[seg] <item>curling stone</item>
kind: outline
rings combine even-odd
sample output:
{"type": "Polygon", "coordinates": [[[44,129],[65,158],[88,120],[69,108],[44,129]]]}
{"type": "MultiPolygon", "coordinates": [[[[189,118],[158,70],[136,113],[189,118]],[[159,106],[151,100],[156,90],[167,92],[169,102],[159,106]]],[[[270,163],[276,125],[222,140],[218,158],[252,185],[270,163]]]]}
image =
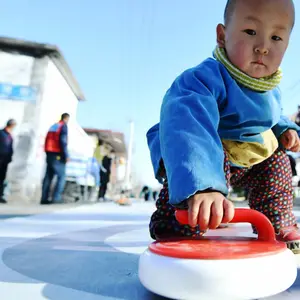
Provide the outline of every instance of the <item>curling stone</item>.
{"type": "MultiPolygon", "coordinates": [[[[139,262],[139,278],[144,287],[154,293],[169,298],[181,300],[209,300],[213,299],[232,300],[250,300],[275,295],[288,289],[295,281],[297,274],[297,268],[295,256],[287,247],[285,243],[277,241],[273,227],[269,220],[262,213],[249,209],[236,209],[234,218],[230,223],[249,223],[256,227],[258,234],[257,238],[213,236],[201,237],[197,239],[190,239],[155,242],[151,244],[141,256],[139,262]]],[[[177,220],[184,225],[188,223],[187,211],[179,210],[175,212],[177,220]]]]}

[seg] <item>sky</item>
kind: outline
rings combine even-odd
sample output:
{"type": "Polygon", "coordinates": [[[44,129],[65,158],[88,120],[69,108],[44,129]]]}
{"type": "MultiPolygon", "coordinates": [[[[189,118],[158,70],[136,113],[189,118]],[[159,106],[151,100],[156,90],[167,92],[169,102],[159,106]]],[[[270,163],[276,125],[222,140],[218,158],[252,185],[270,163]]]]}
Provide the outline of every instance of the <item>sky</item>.
{"type": "MultiPolygon", "coordinates": [[[[186,69],[195,66],[211,55],[216,43],[215,32],[216,25],[222,21],[226,0],[108,0],[54,0],[50,1],[40,0],[3,0],[1,6],[0,35],[57,45],[67,60],[88,101],[79,103],[77,119],[81,126],[124,132],[127,140],[129,136],[129,121],[133,120],[135,125],[133,167],[139,179],[143,182],[152,186],[156,184],[151,164],[146,138],[146,131],[159,121],[159,114],[163,96],[176,77],[186,69]]],[[[300,40],[295,37],[300,36],[300,26],[296,16],[296,23],[289,47],[282,65],[284,76],[281,85],[285,115],[294,113],[300,100],[298,95],[300,91],[299,52],[300,40]]],[[[295,1],[296,13],[300,10],[300,1],[295,1]]]]}

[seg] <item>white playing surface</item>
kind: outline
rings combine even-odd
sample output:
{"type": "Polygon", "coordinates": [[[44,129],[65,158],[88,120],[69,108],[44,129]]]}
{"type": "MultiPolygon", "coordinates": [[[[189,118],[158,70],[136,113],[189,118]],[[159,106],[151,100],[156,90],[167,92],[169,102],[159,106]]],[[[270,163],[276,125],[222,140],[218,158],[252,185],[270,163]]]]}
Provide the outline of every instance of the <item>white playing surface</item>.
{"type": "MultiPolygon", "coordinates": [[[[31,300],[43,299],[68,300],[122,299],[131,300],[156,300],[163,299],[151,294],[142,287],[137,277],[138,257],[152,241],[149,236],[148,229],[149,218],[154,208],[154,202],[142,203],[135,201],[132,206],[119,206],[113,203],[104,203],[83,206],[48,214],[6,219],[0,221],[0,249],[1,253],[0,270],[0,291],[1,299],[16,300],[26,299],[31,300]]],[[[251,227],[247,224],[238,224],[231,228],[219,230],[210,234],[224,234],[246,236],[252,236],[251,227]]],[[[268,299],[272,300],[300,300],[300,274],[294,285],[288,291],[268,299]]],[[[296,215],[300,220],[300,212],[296,211],[296,215]]]]}

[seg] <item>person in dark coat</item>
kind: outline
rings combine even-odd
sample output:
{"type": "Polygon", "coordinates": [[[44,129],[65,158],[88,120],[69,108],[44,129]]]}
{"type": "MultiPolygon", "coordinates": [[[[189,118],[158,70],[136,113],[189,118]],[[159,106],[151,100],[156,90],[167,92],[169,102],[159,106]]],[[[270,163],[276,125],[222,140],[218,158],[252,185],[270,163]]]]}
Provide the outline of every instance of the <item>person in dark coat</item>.
{"type": "Polygon", "coordinates": [[[140,193],[140,198],[144,198],[145,201],[148,201],[150,199],[151,191],[149,187],[145,185],[145,187],[144,185],[140,193]]]}
{"type": "Polygon", "coordinates": [[[5,185],[4,185],[7,172],[7,169],[9,164],[12,160],[13,152],[13,139],[11,134],[16,126],[16,122],[14,119],[10,119],[7,123],[5,128],[1,130],[0,131],[0,203],[6,203],[6,200],[4,198],[4,191],[5,185]]]}
{"type": "Polygon", "coordinates": [[[154,201],[156,201],[158,192],[157,191],[153,191],[152,196],[154,201]]]}
{"type": "Polygon", "coordinates": [[[110,154],[104,156],[102,161],[102,165],[100,167],[100,185],[98,197],[99,200],[105,200],[105,196],[107,189],[108,184],[110,180],[111,171],[111,167],[112,161],[115,155],[115,151],[113,150],[111,150],[110,154]]]}

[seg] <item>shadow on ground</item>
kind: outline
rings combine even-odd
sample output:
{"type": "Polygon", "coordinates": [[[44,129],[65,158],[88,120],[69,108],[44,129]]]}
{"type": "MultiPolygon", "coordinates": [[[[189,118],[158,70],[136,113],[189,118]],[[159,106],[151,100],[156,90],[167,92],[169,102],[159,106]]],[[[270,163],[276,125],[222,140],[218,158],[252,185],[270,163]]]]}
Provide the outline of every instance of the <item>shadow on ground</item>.
{"type": "MultiPolygon", "coordinates": [[[[135,226],[115,226],[73,233],[80,239],[83,235],[85,242],[76,241],[68,239],[68,234],[46,237],[34,240],[26,241],[19,245],[6,249],[3,254],[2,259],[5,265],[9,268],[23,275],[41,282],[46,282],[46,283],[102,296],[106,299],[117,299],[136,300],[147,299],[152,300],[165,298],[154,295],[145,290],[139,281],[137,272],[139,256],[118,251],[103,242],[108,237],[114,234],[138,228],[135,226]],[[95,235],[99,241],[95,241],[95,235]],[[75,250],[79,247],[82,250],[75,250]],[[89,236],[92,242],[89,242],[89,236]]],[[[45,297],[49,299],[59,299],[55,287],[47,286],[44,290],[45,297]]],[[[145,244],[137,243],[129,243],[133,246],[146,246],[145,244]]],[[[6,278],[1,278],[4,283],[6,278]]],[[[23,278],[21,283],[25,283],[23,278]]]]}

